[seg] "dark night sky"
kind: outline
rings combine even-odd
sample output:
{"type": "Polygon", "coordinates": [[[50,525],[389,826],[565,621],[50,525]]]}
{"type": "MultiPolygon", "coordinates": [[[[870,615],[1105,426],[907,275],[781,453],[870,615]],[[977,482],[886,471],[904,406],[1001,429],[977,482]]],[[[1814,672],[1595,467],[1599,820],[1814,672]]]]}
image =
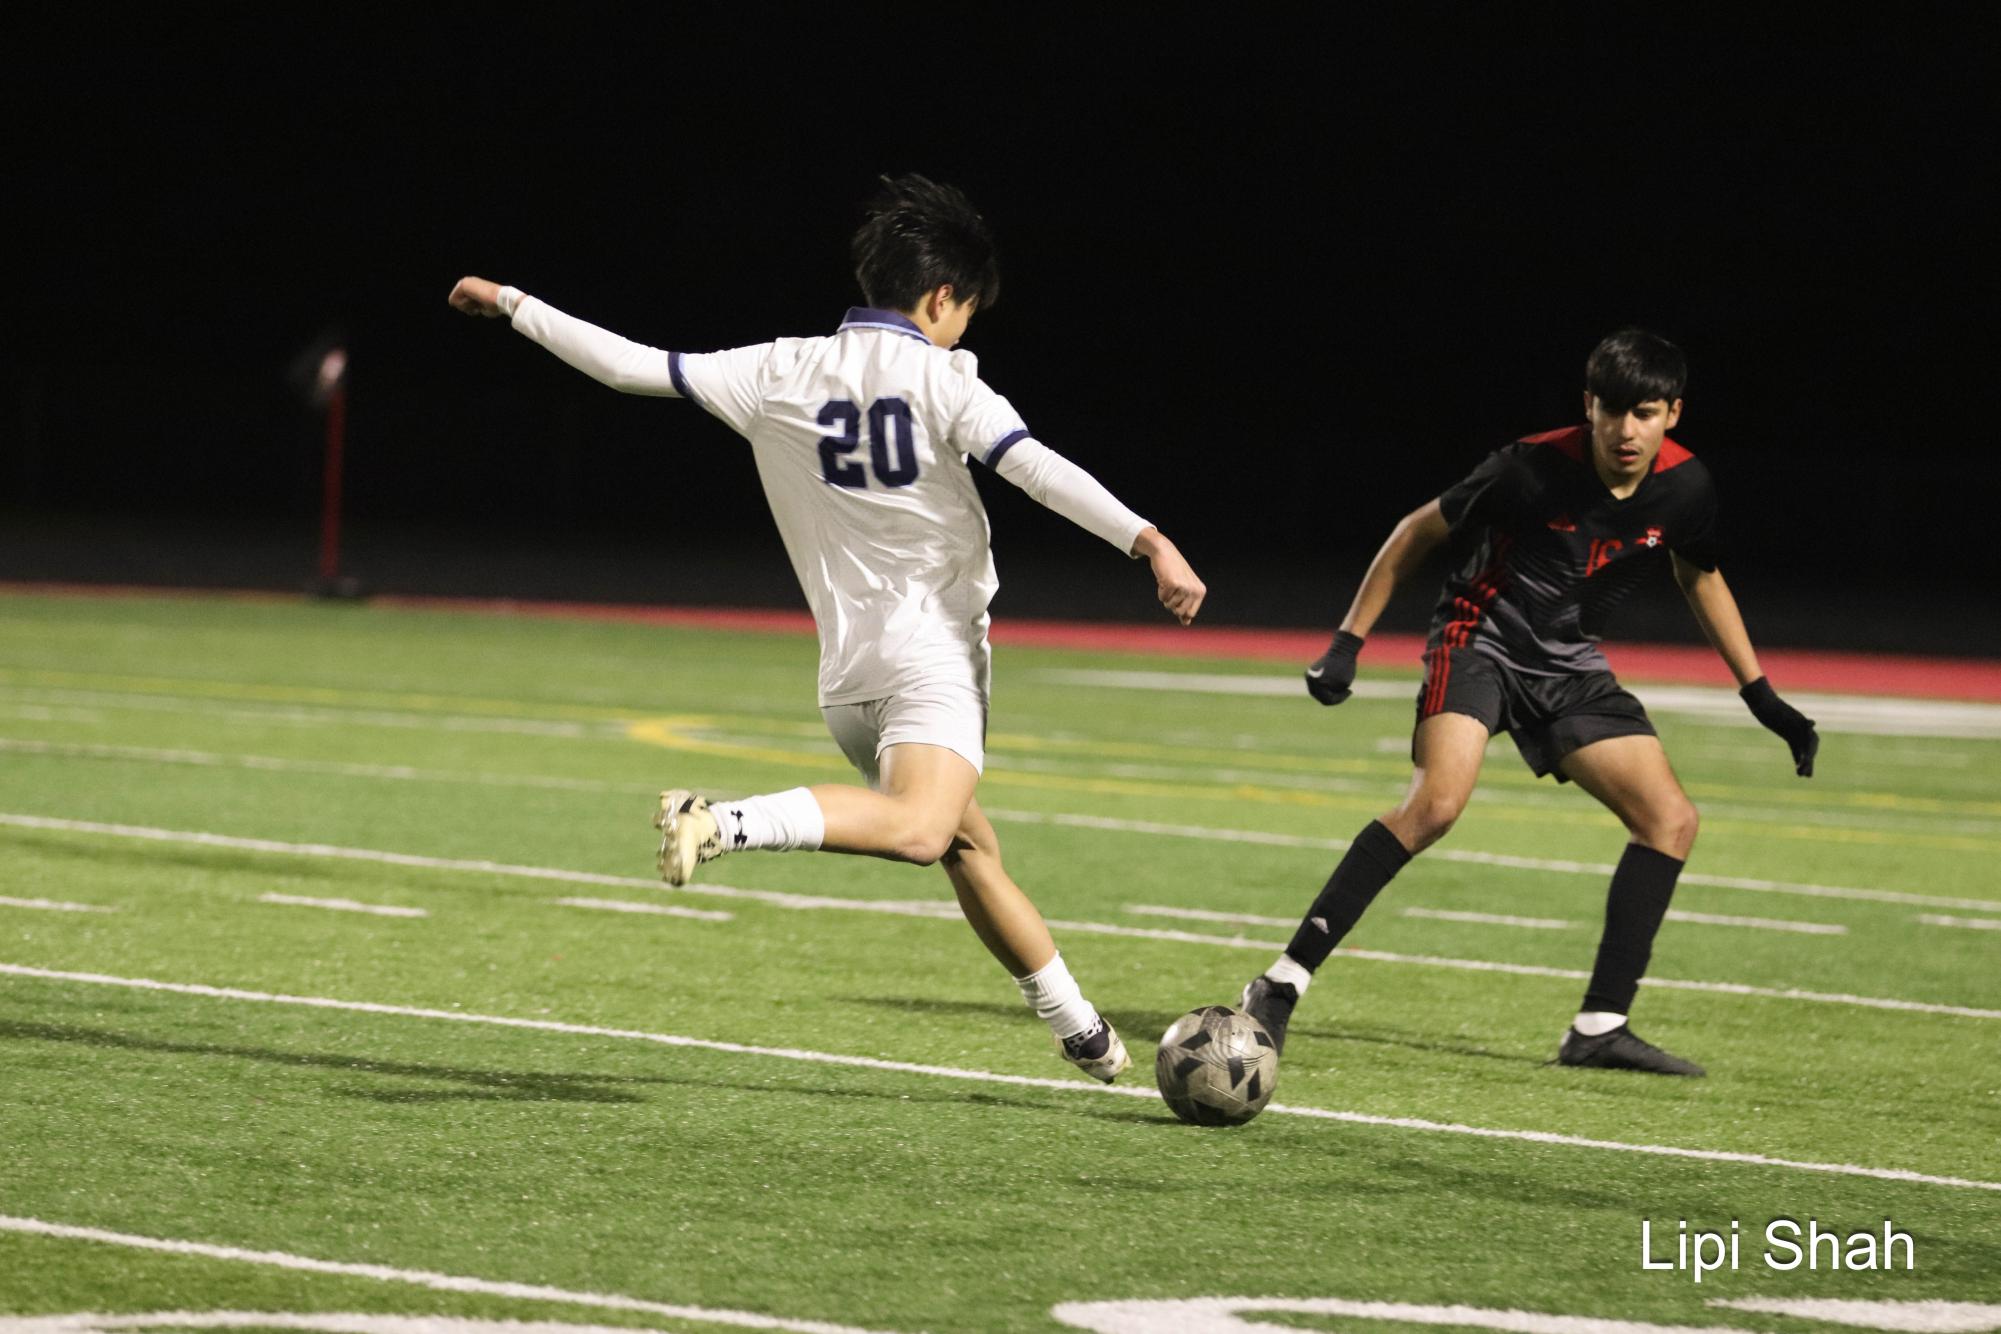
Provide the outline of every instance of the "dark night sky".
{"type": "MultiPolygon", "coordinates": [[[[1991,72],[1945,11],[1878,30],[1574,31],[1587,7],[1466,16],[1439,8],[1406,31],[1150,10],[1090,18],[1023,7],[921,19],[887,7],[842,7],[840,28],[797,29],[792,10],[733,10],[729,27],[589,7],[529,28],[468,8],[397,19],[286,9],[110,18],[24,42],[6,97],[10,232],[0,427],[0,513],[307,517],[316,501],[313,426],[280,379],[288,359],[330,322],[346,327],[354,355],[351,503],[357,523],[543,534],[641,532],[658,544],[774,546],[746,450],[696,410],[608,394],[506,332],[452,315],[442,298],[461,272],[512,282],[641,341],[693,350],[829,329],[852,299],[845,243],[875,173],[915,168],[966,187],[1001,233],[1005,295],[967,342],[1036,430],[1202,557],[1293,567],[1364,560],[1392,523],[1504,440],[1576,417],[1583,355],[1612,326],[1645,322],[1684,344],[1694,364],[1682,439],[1719,475],[1740,579],[1833,567],[1876,582],[1971,580],[2000,467],[1981,423],[1995,289],[1991,72]],[[704,498],[662,522],[663,495],[693,476],[704,498]]],[[[1001,541],[1061,543],[1060,522],[987,485],[1001,541]]]]}

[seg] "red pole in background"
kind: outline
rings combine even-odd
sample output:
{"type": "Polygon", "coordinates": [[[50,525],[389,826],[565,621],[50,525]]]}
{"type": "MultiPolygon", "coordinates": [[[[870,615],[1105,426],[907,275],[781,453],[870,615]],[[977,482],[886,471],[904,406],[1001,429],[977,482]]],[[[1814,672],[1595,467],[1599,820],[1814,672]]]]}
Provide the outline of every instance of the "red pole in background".
{"type": "Polygon", "coordinates": [[[347,353],[336,345],[322,356],[316,375],[316,398],[325,412],[325,453],[323,479],[323,502],[317,591],[321,597],[350,598],[361,595],[358,580],[341,575],[340,566],[346,401],[345,384],[347,353]]]}
{"type": "Polygon", "coordinates": [[[345,414],[345,386],[336,382],[329,392],[325,403],[326,431],[319,575],[324,586],[331,590],[338,579],[340,558],[341,500],[345,414]]]}

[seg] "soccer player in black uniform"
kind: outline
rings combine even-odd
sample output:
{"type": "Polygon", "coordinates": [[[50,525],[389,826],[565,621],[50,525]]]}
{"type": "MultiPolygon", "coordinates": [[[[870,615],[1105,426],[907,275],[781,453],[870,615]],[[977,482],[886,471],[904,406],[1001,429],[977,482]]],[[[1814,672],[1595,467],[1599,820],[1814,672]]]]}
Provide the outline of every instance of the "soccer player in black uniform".
{"type": "Polygon", "coordinates": [[[1626,1022],[1699,821],[1639,701],[1619,685],[1597,645],[1607,614],[1641,579],[1667,561],[1700,626],[1740,683],[1740,694],[1758,721],[1787,741],[1797,774],[1810,778],[1819,741],[1812,722],[1780,699],[1764,676],[1718,562],[1720,546],[1714,486],[1705,465],[1665,434],[1679,421],[1687,366],[1679,348],[1652,333],[1629,328],[1605,338],[1586,362],[1585,424],[1529,437],[1495,451],[1462,481],[1403,519],[1377,554],[1329,650],[1306,670],[1308,692],[1325,705],[1350,696],[1359,650],[1398,582],[1443,542],[1455,561],[1431,623],[1412,745],[1414,778],[1399,805],[1360,831],[1277,962],[1247,986],[1240,1003],[1283,1043],[1286,1023],[1311,977],[1396,872],[1450,829],[1471,795],[1490,735],[1507,731],[1534,773],[1576,783],[1619,817],[1632,836],[1610,882],[1604,929],[1583,1004],[1559,1050],[1560,1063],[1698,1076],[1704,1069],[1644,1042],[1626,1022]]]}

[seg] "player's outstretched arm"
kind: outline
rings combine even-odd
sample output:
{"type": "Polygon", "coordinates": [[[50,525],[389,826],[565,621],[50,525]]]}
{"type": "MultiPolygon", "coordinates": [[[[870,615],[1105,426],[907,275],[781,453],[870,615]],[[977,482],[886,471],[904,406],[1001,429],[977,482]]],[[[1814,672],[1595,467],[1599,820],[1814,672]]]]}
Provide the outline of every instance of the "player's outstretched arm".
{"type": "Polygon", "coordinates": [[[1741,697],[1760,723],[1787,741],[1799,777],[1812,777],[1819,741],[1814,722],[1778,696],[1760,667],[1736,601],[1719,569],[1705,570],[1676,554],[1673,561],[1676,580],[1705,634],[1738,680],[1741,697]]]}
{"type": "Polygon", "coordinates": [[[574,368],[621,392],[654,396],[680,396],[674,379],[671,354],[624,338],[562,312],[536,298],[482,278],[466,276],[455,285],[448,297],[449,305],[465,314],[491,318],[510,317],[515,328],[574,368]]]}
{"type": "Polygon", "coordinates": [[[1041,443],[1024,436],[1011,442],[993,465],[995,472],[1050,509],[1109,542],[1129,556],[1148,558],[1155,578],[1160,602],[1184,625],[1192,623],[1206,595],[1206,588],[1174,545],[1152,525],[1125,506],[1088,472],[1041,443]]]}
{"type": "Polygon", "coordinates": [[[1357,670],[1357,658],[1367,636],[1399,583],[1421,564],[1427,555],[1450,535],[1438,501],[1434,500],[1403,518],[1376,555],[1327,651],[1305,670],[1308,693],[1324,705],[1337,705],[1350,697],[1357,670]]]}

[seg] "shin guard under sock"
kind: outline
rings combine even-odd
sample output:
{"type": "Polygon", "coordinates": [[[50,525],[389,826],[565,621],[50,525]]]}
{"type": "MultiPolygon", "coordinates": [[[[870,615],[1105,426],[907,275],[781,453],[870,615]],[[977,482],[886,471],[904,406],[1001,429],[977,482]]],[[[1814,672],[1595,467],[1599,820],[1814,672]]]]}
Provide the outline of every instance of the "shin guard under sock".
{"type": "Polygon", "coordinates": [[[1400,871],[1412,856],[1391,831],[1379,821],[1373,821],[1359,833],[1307,913],[1284,953],[1309,972],[1316,970],[1355,924],[1382,888],[1400,871]]]}
{"type": "Polygon", "coordinates": [[[1605,924],[1589,985],[1580,1009],[1628,1014],[1651,955],[1652,945],[1667,912],[1683,861],[1636,843],[1628,845],[1615,870],[1607,896],[1605,924]]]}

